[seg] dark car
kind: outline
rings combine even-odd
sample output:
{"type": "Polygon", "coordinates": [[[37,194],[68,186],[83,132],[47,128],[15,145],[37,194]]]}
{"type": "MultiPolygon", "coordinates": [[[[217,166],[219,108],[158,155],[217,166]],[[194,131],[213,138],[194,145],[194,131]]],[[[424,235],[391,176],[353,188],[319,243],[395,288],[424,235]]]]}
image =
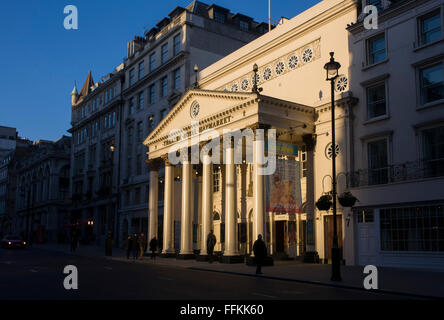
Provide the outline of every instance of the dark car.
{"type": "Polygon", "coordinates": [[[5,237],[4,237],[1,242],[1,246],[4,248],[12,248],[10,249],[19,248],[25,248],[27,243],[19,236],[15,235],[9,235],[5,237]]]}

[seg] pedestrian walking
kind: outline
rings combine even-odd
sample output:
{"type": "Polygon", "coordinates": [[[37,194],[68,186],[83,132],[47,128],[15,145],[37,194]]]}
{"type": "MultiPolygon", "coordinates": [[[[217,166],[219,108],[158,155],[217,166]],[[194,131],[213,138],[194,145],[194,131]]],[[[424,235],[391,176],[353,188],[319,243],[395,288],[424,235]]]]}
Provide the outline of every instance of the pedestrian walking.
{"type": "Polygon", "coordinates": [[[132,237],[129,235],[125,241],[125,247],[127,258],[128,260],[130,257],[130,256],[132,248],[132,237]]]}
{"type": "Polygon", "coordinates": [[[262,239],[262,235],[259,234],[258,237],[253,246],[254,258],[254,260],[257,266],[256,273],[257,274],[263,274],[261,270],[262,265],[267,255],[267,250],[265,242],[262,239]]]}
{"type": "Polygon", "coordinates": [[[106,248],[105,246],[106,251],[106,253],[105,251],[106,256],[112,256],[113,237],[113,236],[111,231],[108,231],[106,242],[106,248]]]}
{"type": "Polygon", "coordinates": [[[212,229],[210,232],[207,237],[207,254],[209,259],[209,263],[213,263],[213,254],[215,245],[217,241],[212,229]]]}
{"type": "Polygon", "coordinates": [[[139,248],[140,252],[139,259],[142,259],[145,251],[145,247],[146,245],[145,243],[146,241],[144,233],[141,233],[139,237],[139,248]]]}
{"type": "Polygon", "coordinates": [[[140,248],[139,249],[138,237],[137,233],[134,233],[133,236],[132,247],[133,259],[135,260],[137,259],[140,248]]]}
{"type": "Polygon", "coordinates": [[[153,237],[150,242],[149,244],[151,253],[151,259],[154,260],[155,260],[157,247],[158,246],[158,242],[156,238],[157,237],[153,237]]]}

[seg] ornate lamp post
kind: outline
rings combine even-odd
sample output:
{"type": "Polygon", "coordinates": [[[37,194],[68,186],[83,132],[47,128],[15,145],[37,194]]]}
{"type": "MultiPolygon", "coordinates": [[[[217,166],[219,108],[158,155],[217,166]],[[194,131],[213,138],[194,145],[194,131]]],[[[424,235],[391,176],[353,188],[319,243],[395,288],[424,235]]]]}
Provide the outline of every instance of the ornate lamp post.
{"type": "Polygon", "coordinates": [[[335,149],[336,151],[335,136],[335,113],[334,84],[341,66],[340,64],[334,60],[334,52],[330,52],[331,57],[329,62],[325,64],[324,69],[326,70],[327,76],[326,80],[331,82],[331,103],[332,145],[332,183],[333,217],[333,235],[332,258],[332,274],[331,281],[341,281],[340,268],[340,252],[338,244],[337,225],[337,197],[336,160],[336,156],[335,149]]]}
{"type": "Polygon", "coordinates": [[[198,73],[199,69],[197,65],[197,63],[194,67],[195,78],[194,89],[198,89],[199,88],[198,79],[198,73]]]}
{"type": "Polygon", "coordinates": [[[109,148],[110,152],[110,181],[109,202],[109,208],[108,232],[106,242],[106,255],[108,256],[112,256],[113,236],[112,228],[114,224],[113,200],[113,160],[115,148],[113,140],[109,148]]]}

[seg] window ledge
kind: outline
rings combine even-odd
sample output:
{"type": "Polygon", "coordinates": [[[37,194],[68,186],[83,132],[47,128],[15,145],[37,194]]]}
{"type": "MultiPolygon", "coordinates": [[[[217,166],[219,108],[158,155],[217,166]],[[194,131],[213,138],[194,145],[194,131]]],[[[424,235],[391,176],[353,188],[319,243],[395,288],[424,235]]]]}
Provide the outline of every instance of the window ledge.
{"type": "Polygon", "coordinates": [[[428,103],[419,106],[415,109],[418,111],[429,108],[444,104],[444,99],[441,99],[436,101],[428,103]]]}
{"type": "Polygon", "coordinates": [[[363,71],[365,71],[374,67],[387,63],[390,60],[387,58],[384,60],[373,64],[369,64],[363,67],[362,70],[363,71]]]}
{"type": "Polygon", "coordinates": [[[442,38],[432,42],[422,45],[418,46],[419,47],[414,47],[413,51],[416,52],[428,47],[429,47],[444,41],[444,37],[442,37],[442,38]]]}
{"type": "Polygon", "coordinates": [[[363,125],[371,124],[374,123],[385,120],[389,119],[391,117],[388,115],[382,115],[384,116],[380,116],[370,119],[369,119],[363,122],[363,125]]]}

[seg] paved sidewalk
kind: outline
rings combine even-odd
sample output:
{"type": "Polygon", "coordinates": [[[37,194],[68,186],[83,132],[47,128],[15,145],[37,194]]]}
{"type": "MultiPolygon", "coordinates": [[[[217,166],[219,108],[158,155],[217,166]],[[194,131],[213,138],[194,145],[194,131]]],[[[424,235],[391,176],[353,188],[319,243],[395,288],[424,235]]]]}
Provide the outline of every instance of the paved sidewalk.
{"type": "MultiPolygon", "coordinates": [[[[341,266],[342,282],[330,282],[331,265],[315,264],[306,264],[295,261],[275,261],[275,267],[263,267],[264,274],[260,277],[332,286],[345,287],[363,290],[363,282],[366,275],[363,272],[363,267],[357,266],[341,266]]],[[[444,298],[444,270],[411,269],[378,267],[379,281],[379,290],[388,292],[422,296],[444,298]]],[[[140,260],[127,260],[124,250],[113,248],[113,257],[105,257],[104,248],[95,246],[80,246],[75,254],[80,256],[93,257],[101,257],[118,261],[126,261],[134,263],[151,264],[179,268],[185,268],[197,270],[238,274],[248,276],[255,276],[255,267],[250,267],[243,264],[222,264],[217,262],[210,264],[206,262],[198,262],[194,260],[177,260],[173,258],[158,258],[154,261],[147,257],[140,260]]],[[[57,251],[71,254],[68,245],[45,244],[47,245],[34,245],[34,248],[57,251]]]]}

